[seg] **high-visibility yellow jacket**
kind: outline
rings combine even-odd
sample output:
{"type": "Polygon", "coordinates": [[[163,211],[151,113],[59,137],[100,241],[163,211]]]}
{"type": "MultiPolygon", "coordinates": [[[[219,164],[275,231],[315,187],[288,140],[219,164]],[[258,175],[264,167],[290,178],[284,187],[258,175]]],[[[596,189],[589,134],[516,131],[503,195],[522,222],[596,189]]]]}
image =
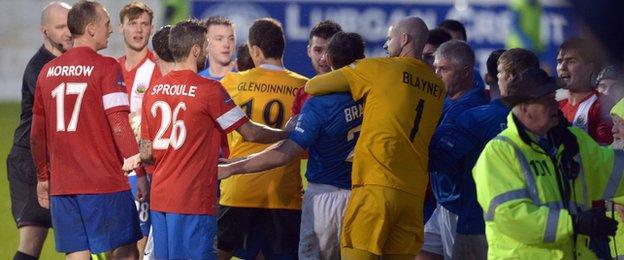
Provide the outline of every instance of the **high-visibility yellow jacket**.
{"type": "MultiPolygon", "coordinates": [[[[624,152],[600,146],[582,130],[577,128],[569,128],[576,138],[579,145],[579,153],[575,157],[581,169],[577,179],[569,182],[572,188],[569,211],[562,204],[554,165],[549,156],[540,146],[531,142],[527,143],[521,139],[517,126],[511,112],[508,118],[508,128],[487,144],[473,169],[473,175],[476,185],[478,202],[483,207],[488,244],[488,259],[573,259],[576,253],[577,259],[596,259],[595,255],[585,246],[589,238],[579,235],[574,243],[574,233],[571,215],[578,209],[583,210],[590,209],[592,201],[610,198],[624,194],[624,186],[620,185],[622,181],[624,164],[624,152]]],[[[558,150],[557,160],[561,160],[562,145],[558,150]]]]}

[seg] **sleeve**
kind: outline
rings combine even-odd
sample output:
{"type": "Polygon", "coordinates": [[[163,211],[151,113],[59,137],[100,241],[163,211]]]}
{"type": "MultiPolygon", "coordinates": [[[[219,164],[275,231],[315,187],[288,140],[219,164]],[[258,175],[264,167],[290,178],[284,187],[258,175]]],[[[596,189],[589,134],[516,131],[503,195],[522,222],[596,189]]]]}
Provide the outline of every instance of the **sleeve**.
{"type": "Polygon", "coordinates": [[[624,150],[614,150],[608,147],[601,146],[593,140],[590,136],[580,129],[574,128],[570,128],[577,138],[579,146],[581,158],[581,163],[583,170],[584,179],[587,183],[586,187],[590,200],[597,200],[610,199],[624,195],[624,184],[622,178],[624,175],[624,150]]]}
{"type": "Polygon", "coordinates": [[[100,84],[102,92],[102,97],[104,109],[107,115],[113,113],[120,111],[130,111],[129,106],[129,100],[122,73],[120,65],[111,58],[111,60],[106,67],[112,71],[108,72],[108,70],[103,76],[100,84]]]}
{"type": "Polygon", "coordinates": [[[591,112],[590,118],[594,119],[589,122],[589,132],[592,137],[599,143],[605,145],[611,144],[613,141],[612,130],[613,124],[608,111],[604,111],[600,108],[606,104],[600,101],[596,101],[596,104],[591,109],[590,114],[591,112]]]}
{"type": "Polygon", "coordinates": [[[291,111],[293,116],[296,115],[300,114],[304,105],[304,104],[310,97],[311,96],[306,93],[305,92],[305,86],[299,88],[296,93],[294,102],[291,111]]]}
{"type": "Polygon", "coordinates": [[[341,92],[345,92],[349,91],[349,83],[340,70],[336,70],[324,74],[315,76],[307,82],[305,88],[305,92],[312,95],[323,95],[331,93],[341,92]]]}
{"type": "Polygon", "coordinates": [[[346,66],[338,70],[347,79],[350,89],[350,91],[354,100],[359,100],[366,96],[371,89],[373,80],[380,76],[375,72],[377,72],[378,64],[375,59],[365,59],[356,62],[354,65],[346,66]]]}
{"type": "Polygon", "coordinates": [[[475,121],[474,117],[470,111],[466,111],[458,116],[455,124],[447,124],[439,127],[436,131],[437,138],[433,139],[430,146],[430,171],[452,174],[461,172],[463,159],[470,152],[477,147],[480,139],[469,130],[476,129],[470,124],[475,121]]]}
{"type": "Polygon", "coordinates": [[[37,173],[38,181],[45,181],[49,179],[49,175],[47,149],[47,138],[45,120],[46,122],[45,112],[43,106],[43,98],[39,87],[37,87],[35,91],[35,97],[33,109],[33,115],[30,140],[31,152],[37,173]]]}
{"type": "Polygon", "coordinates": [[[35,93],[35,89],[38,76],[33,69],[29,66],[26,67],[23,77],[23,84],[22,89],[25,90],[27,89],[33,97],[35,93]]]}
{"type": "MultiPolygon", "coordinates": [[[[128,111],[118,111],[116,112],[107,114],[107,118],[115,144],[117,148],[121,153],[124,158],[128,158],[139,153],[138,144],[136,141],[128,119],[128,111]]],[[[137,176],[144,176],[145,174],[144,170],[136,171],[137,176]]]]}
{"type": "Polygon", "coordinates": [[[224,133],[228,133],[238,128],[249,120],[243,111],[237,106],[221,84],[219,83],[211,89],[217,89],[209,95],[207,104],[208,113],[215,121],[224,133]]]}
{"type": "Polygon", "coordinates": [[[138,153],[138,147],[137,143],[134,138],[133,132],[130,126],[128,119],[128,112],[124,111],[120,111],[108,114],[107,117],[108,122],[117,147],[120,151],[125,159],[138,153]]]}
{"type": "Polygon", "coordinates": [[[573,235],[573,227],[571,215],[564,209],[552,209],[546,206],[537,205],[530,197],[527,185],[521,169],[521,164],[511,145],[499,140],[492,140],[486,146],[473,169],[473,176],[476,186],[478,202],[484,210],[484,218],[486,222],[493,223],[497,231],[523,244],[532,245],[543,245],[547,243],[560,243],[573,235]]]}
{"type": "Polygon", "coordinates": [[[299,117],[296,125],[294,131],[290,134],[289,139],[290,139],[304,149],[308,149],[308,147],[312,145],[318,137],[323,127],[323,117],[318,112],[324,110],[315,106],[316,104],[314,99],[309,100],[311,101],[306,102],[299,117]]]}

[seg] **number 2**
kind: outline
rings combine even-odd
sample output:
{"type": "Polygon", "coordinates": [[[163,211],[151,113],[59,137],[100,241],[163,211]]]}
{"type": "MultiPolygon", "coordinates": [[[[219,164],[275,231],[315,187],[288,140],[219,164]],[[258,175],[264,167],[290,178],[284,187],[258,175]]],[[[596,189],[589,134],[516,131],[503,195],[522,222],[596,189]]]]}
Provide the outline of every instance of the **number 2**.
{"type": "MultiPolygon", "coordinates": [[[[357,137],[358,134],[361,130],[361,125],[359,125],[349,130],[347,134],[347,141],[350,141],[357,137]]],[[[354,153],[354,149],[352,149],[345,160],[345,161],[349,162],[353,162],[354,153]]]]}
{"type": "Polygon", "coordinates": [[[412,140],[413,141],[419,129],[419,125],[422,118],[423,111],[424,107],[424,100],[420,98],[416,108],[416,113],[412,128],[410,132],[410,140],[412,140]]]}
{"type": "Polygon", "coordinates": [[[56,128],[57,132],[63,131],[72,132],[76,131],[79,115],[81,109],[81,105],[84,94],[87,87],[87,83],[61,83],[51,91],[51,95],[56,101],[56,128]],[[66,130],[65,123],[65,95],[71,95],[69,94],[78,95],[72,111],[72,115],[69,124],[66,130]]]}

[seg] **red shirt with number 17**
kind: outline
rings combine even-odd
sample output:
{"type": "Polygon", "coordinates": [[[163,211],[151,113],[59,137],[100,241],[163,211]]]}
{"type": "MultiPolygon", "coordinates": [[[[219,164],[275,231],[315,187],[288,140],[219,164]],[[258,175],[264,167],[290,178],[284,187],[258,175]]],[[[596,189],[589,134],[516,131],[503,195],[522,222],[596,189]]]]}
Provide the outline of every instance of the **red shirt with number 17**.
{"type": "Polygon", "coordinates": [[[152,181],[150,206],[152,210],[182,214],[205,214],[214,215],[216,211],[217,168],[220,145],[224,134],[233,131],[248,121],[246,115],[233,101],[219,82],[201,77],[191,70],[171,71],[157,81],[148,90],[144,97],[142,106],[141,139],[152,141],[152,149],[156,167],[152,181]]]}
{"type": "Polygon", "coordinates": [[[107,116],[109,114],[121,111],[129,111],[128,100],[120,67],[115,59],[102,56],[88,47],[75,47],[45,65],[38,76],[33,114],[45,120],[45,136],[32,136],[46,143],[50,176],[50,194],[55,195],[108,193],[129,190],[128,182],[122,171],[123,159],[114,142],[107,116]]]}

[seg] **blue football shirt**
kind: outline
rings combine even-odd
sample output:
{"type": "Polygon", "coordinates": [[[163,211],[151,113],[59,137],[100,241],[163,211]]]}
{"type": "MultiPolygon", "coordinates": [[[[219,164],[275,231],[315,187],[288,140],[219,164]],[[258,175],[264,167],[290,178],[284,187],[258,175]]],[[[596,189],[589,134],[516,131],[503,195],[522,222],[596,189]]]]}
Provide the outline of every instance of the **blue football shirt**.
{"type": "Polygon", "coordinates": [[[289,138],[303,148],[308,150],[308,159],[307,170],[305,175],[308,181],[314,183],[332,185],[344,189],[351,189],[351,175],[352,163],[348,160],[355,146],[362,121],[363,109],[362,101],[354,102],[349,93],[338,93],[313,97],[306,101],[298,120],[296,128],[291,134],[289,138]]]}

